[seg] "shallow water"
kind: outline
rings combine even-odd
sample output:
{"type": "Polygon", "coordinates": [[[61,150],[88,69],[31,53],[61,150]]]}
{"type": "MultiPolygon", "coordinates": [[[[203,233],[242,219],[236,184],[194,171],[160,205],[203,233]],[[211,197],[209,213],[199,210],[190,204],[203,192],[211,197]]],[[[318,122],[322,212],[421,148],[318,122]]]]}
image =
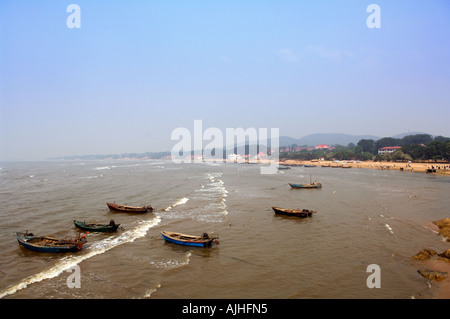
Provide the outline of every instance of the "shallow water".
{"type": "Polygon", "coordinates": [[[439,284],[430,284],[416,272],[423,264],[410,258],[422,249],[431,248],[441,252],[449,245],[428,226],[431,221],[449,217],[450,197],[450,177],[382,170],[314,168],[296,167],[270,175],[261,175],[258,165],[234,164],[178,164],[162,161],[86,161],[0,163],[0,249],[0,297],[7,298],[294,298],[432,298],[439,295],[439,284]],[[18,245],[14,232],[27,230],[34,233],[63,237],[79,232],[72,223],[74,219],[107,224],[111,218],[125,229],[113,234],[91,233],[82,251],[68,254],[43,254],[30,251],[18,245]],[[163,229],[198,235],[207,232],[219,236],[220,245],[209,248],[186,247],[165,242],[160,233],[163,229]],[[105,204],[109,201],[136,206],[153,205],[154,212],[140,215],[110,212],[105,204]],[[309,218],[295,218],[275,215],[270,206],[313,209],[318,212],[309,218]],[[368,289],[366,281],[370,273],[366,272],[369,264],[378,264],[381,270],[381,288],[368,289]],[[291,190],[288,182],[309,182],[310,177],[323,184],[323,189],[291,190]],[[75,264],[80,267],[81,288],[68,288],[67,281],[75,264]]]}

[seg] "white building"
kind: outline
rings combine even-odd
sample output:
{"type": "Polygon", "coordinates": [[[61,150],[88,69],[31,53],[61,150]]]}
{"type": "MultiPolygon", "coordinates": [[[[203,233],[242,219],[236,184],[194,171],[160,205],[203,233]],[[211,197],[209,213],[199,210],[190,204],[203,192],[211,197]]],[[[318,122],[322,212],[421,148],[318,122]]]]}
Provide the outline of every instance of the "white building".
{"type": "Polygon", "coordinates": [[[385,147],[381,148],[378,150],[378,154],[394,153],[396,151],[401,149],[403,147],[398,146],[395,146],[391,147],[385,147]]]}

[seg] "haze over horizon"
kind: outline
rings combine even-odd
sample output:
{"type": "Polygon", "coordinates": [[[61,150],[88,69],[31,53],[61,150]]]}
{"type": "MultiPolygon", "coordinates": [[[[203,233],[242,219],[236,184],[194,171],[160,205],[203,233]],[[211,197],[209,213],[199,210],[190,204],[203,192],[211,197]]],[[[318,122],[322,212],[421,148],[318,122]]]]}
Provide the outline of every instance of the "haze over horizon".
{"type": "Polygon", "coordinates": [[[226,128],[279,128],[281,136],[299,138],[311,134],[331,132],[354,135],[394,136],[409,131],[450,137],[450,63],[450,3],[444,0],[420,1],[359,1],[350,3],[341,1],[214,1],[133,2],[76,0],[72,2],[36,1],[2,1],[0,7],[0,161],[34,159],[86,154],[112,154],[168,151],[176,141],[171,141],[171,132],[181,126],[193,131],[194,120],[203,120],[203,130],[216,126],[224,132],[226,128]],[[375,2],[381,9],[381,28],[369,28],[367,6],[375,2]],[[71,13],[66,11],[71,2],[80,7],[81,28],[69,28],[66,21],[71,13]]]}

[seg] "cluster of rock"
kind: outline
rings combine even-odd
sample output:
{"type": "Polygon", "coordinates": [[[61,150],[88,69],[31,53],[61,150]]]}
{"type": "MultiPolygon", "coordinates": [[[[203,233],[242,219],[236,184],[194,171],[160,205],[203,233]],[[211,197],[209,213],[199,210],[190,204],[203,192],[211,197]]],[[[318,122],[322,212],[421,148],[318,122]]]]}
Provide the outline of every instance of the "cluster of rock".
{"type": "MultiPolygon", "coordinates": [[[[445,261],[450,263],[450,249],[448,249],[443,252],[439,254],[432,249],[423,249],[417,254],[412,258],[415,260],[427,260],[436,256],[441,260],[445,261]]],[[[421,269],[417,271],[424,277],[430,280],[435,281],[440,281],[445,279],[448,277],[448,273],[434,270],[421,269]]],[[[438,233],[443,237],[450,241],[450,218],[446,218],[441,220],[433,222],[439,228],[438,233]]]]}
{"type": "Polygon", "coordinates": [[[432,222],[439,228],[438,232],[441,236],[447,239],[447,241],[450,241],[450,218],[447,218],[440,220],[432,222]]]}
{"type": "MultiPolygon", "coordinates": [[[[418,260],[426,260],[432,258],[433,256],[437,256],[441,257],[440,259],[450,263],[450,249],[448,249],[440,254],[439,254],[435,251],[431,249],[423,249],[417,254],[413,257],[413,259],[418,260]]],[[[440,281],[446,279],[448,275],[447,272],[436,271],[434,270],[421,269],[417,271],[424,277],[431,280],[436,281],[440,281]]]]}

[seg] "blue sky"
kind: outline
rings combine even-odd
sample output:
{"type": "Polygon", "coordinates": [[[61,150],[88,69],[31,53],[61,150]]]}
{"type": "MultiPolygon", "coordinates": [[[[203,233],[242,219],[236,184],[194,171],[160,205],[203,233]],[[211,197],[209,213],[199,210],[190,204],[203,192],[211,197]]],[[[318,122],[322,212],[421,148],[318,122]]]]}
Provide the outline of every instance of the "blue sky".
{"type": "Polygon", "coordinates": [[[420,131],[436,135],[450,136],[450,4],[447,0],[411,1],[287,1],[112,1],[6,1],[0,3],[0,160],[39,159],[55,156],[157,151],[171,150],[171,132],[180,126],[193,130],[194,120],[203,120],[203,128],[280,128],[280,134],[297,138],[314,133],[343,133],[357,135],[393,136],[399,133],[420,131]],[[371,29],[366,26],[367,5],[377,3],[381,9],[381,29],[371,29]],[[66,8],[72,3],[78,4],[81,10],[81,28],[68,29],[66,8]]]}

